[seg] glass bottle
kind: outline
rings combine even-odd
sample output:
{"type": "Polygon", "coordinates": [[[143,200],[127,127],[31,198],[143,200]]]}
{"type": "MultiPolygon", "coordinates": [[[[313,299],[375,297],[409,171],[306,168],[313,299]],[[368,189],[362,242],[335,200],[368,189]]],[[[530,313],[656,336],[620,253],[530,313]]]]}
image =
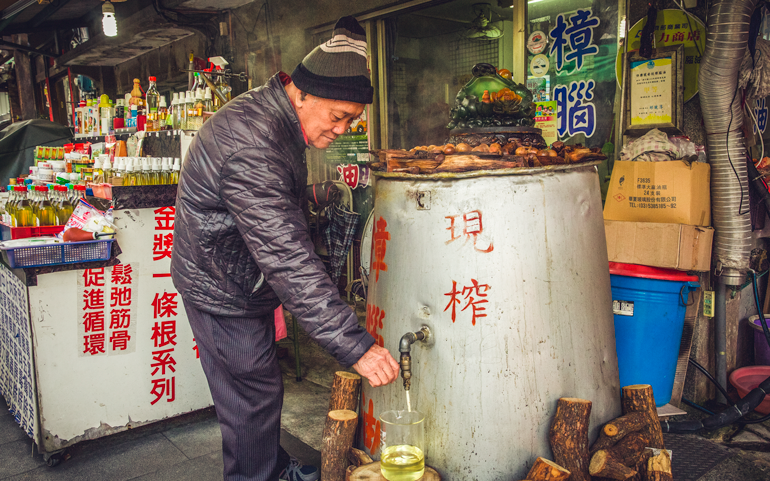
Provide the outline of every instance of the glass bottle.
{"type": "MultiPolygon", "coordinates": [[[[143,92],[141,88],[139,79],[133,79],[133,88],[131,92],[131,98],[129,104],[131,107],[136,106],[136,115],[141,115],[144,109],[144,105],[143,92]]],[[[133,107],[132,110],[132,118],[136,118],[133,112],[133,107]]]]}
{"type": "Polygon", "coordinates": [[[7,185],[7,191],[8,195],[6,199],[4,207],[5,213],[3,217],[3,223],[9,226],[14,226],[14,205],[16,197],[15,194],[14,189],[12,185],[7,185]]]}
{"type": "Polygon", "coordinates": [[[57,190],[59,191],[59,197],[58,201],[56,205],[57,209],[57,213],[59,225],[65,225],[71,216],[74,210],[74,206],[72,202],[68,196],[68,188],[65,186],[57,186],[57,190]]]}
{"type": "Polygon", "coordinates": [[[185,130],[194,130],[194,91],[187,91],[185,99],[186,118],[185,125],[185,130]]]}
{"type": "Polygon", "coordinates": [[[16,215],[16,227],[35,227],[35,217],[32,206],[28,198],[27,188],[24,186],[17,186],[15,190],[18,196],[18,201],[16,215]]]}
{"type": "Polygon", "coordinates": [[[147,117],[145,131],[159,131],[160,127],[159,120],[160,96],[156,87],[156,77],[152,76],[149,79],[149,87],[146,93],[146,113],[147,117]]]}
{"type": "Polygon", "coordinates": [[[38,209],[39,212],[38,219],[39,226],[53,226],[57,225],[58,221],[55,208],[49,198],[49,188],[46,186],[38,186],[40,203],[38,209]]]}

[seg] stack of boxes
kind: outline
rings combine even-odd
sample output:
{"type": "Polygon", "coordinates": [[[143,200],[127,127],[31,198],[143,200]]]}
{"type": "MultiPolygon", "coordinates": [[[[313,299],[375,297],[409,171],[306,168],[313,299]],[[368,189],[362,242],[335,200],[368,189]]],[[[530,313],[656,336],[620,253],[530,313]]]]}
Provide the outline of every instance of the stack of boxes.
{"type": "Polygon", "coordinates": [[[609,261],[691,271],[709,271],[714,230],[710,226],[710,166],[706,163],[675,160],[659,162],[615,161],[604,209],[605,227],[609,261]]]}

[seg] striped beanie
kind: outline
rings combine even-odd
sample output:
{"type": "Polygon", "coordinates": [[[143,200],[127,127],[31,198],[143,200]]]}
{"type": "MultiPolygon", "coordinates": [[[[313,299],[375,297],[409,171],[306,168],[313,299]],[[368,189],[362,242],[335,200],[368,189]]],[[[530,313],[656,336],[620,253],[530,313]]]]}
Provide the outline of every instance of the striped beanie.
{"type": "Polygon", "coordinates": [[[349,101],[362,104],[371,104],[373,99],[373,90],[367,65],[367,48],[365,32],[353,16],[347,16],[338,20],[335,26],[332,38],[311,51],[296,68],[291,75],[292,80],[298,89],[314,96],[329,99],[349,101]]]}

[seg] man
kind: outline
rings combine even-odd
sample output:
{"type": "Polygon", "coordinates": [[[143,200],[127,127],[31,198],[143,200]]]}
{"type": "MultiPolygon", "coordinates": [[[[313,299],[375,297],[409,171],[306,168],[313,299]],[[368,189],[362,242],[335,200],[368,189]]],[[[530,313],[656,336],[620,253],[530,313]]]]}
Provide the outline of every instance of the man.
{"type": "Polygon", "coordinates": [[[279,447],[283,385],[274,345],[275,330],[273,312],[281,302],[298,320],[307,333],[346,367],[352,367],[376,387],[395,381],[399,364],[358,325],[356,316],[342,300],[314,252],[302,206],[308,173],[303,153],[309,145],[324,149],[347,128],[374,96],[367,70],[365,32],[352,16],[339,19],[331,40],[313,50],[290,76],[280,72],[265,84],[232,100],[205,123],[191,145],[180,177],[175,224],[175,239],[171,267],[172,278],[183,299],[211,391],[223,437],[224,475],[227,480],[270,480],[281,479],[314,480],[319,476],[294,464],[285,469],[289,458],[279,447]]]}

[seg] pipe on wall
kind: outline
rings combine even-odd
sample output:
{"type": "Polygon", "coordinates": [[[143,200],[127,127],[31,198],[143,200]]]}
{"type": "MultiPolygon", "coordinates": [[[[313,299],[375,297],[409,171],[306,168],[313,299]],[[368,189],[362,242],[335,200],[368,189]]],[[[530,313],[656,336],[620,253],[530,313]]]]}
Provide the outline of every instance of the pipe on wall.
{"type": "Polygon", "coordinates": [[[751,248],[749,204],[749,190],[745,157],[746,152],[742,130],[743,118],[740,93],[737,89],[737,78],[748,42],[750,20],[757,0],[716,0],[708,12],[706,47],[699,73],[700,100],[707,136],[708,159],[711,165],[711,197],[713,224],[715,229],[714,246],[714,260],[717,273],[725,285],[740,285],[745,277],[751,248]]]}

